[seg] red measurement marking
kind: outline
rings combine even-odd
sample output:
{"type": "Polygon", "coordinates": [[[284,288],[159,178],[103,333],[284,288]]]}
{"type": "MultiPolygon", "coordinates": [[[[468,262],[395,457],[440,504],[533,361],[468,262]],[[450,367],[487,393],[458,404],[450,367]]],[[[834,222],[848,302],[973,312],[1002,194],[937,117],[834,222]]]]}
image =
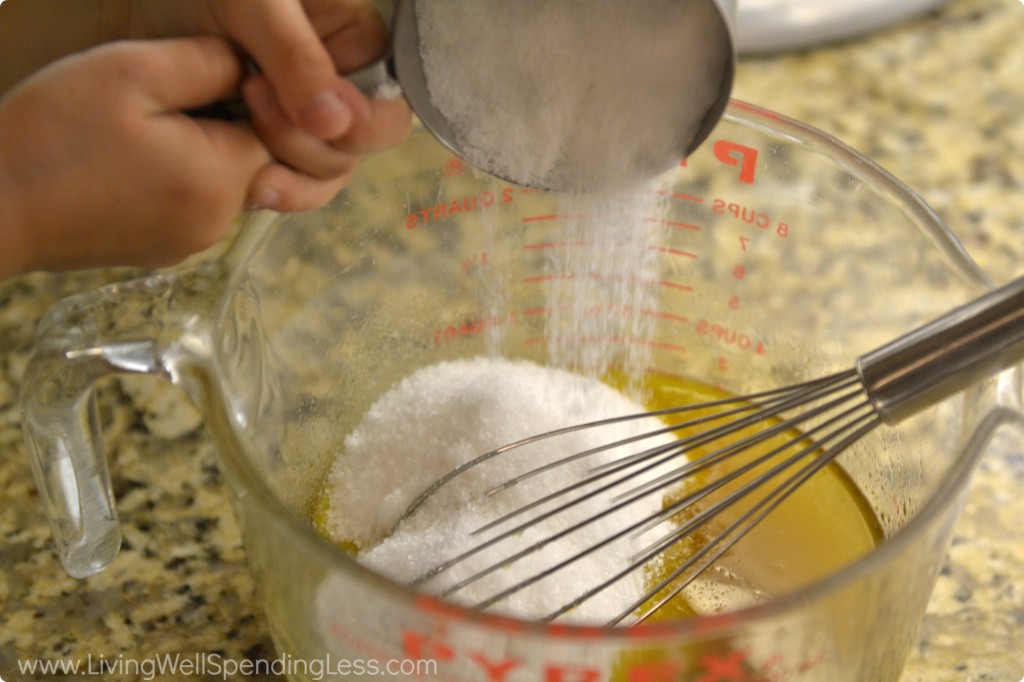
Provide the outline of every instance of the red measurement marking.
{"type": "Polygon", "coordinates": [[[514,324],[518,321],[516,312],[512,311],[503,315],[493,315],[456,322],[434,331],[433,338],[435,345],[439,346],[445,343],[458,339],[476,336],[491,330],[514,324]]]}
{"type": "Polygon", "coordinates": [[[666,247],[658,247],[656,246],[651,248],[660,252],[675,256],[696,259],[699,257],[694,253],[666,247]]]}
{"type": "MultiPolygon", "coordinates": [[[[689,318],[681,315],[670,313],[646,309],[640,309],[640,315],[652,317],[672,322],[684,323],[685,324],[690,322],[689,318]]],[[[551,307],[544,307],[530,308],[522,310],[521,314],[525,317],[539,316],[548,315],[555,311],[562,310],[568,310],[572,311],[576,309],[565,306],[551,307]]],[[[604,310],[610,313],[616,313],[624,315],[632,315],[633,313],[629,307],[596,306],[584,312],[598,313],[604,310]]]]}
{"type": "Polygon", "coordinates": [[[482,267],[487,265],[489,255],[488,252],[484,251],[485,252],[475,253],[462,260],[462,268],[467,271],[472,269],[474,267],[482,267]]]}
{"type": "Polygon", "coordinates": [[[590,217],[586,214],[548,214],[544,215],[528,216],[522,219],[522,222],[526,223],[548,221],[572,219],[584,219],[590,217]]]}
{"type": "MultiPolygon", "coordinates": [[[[589,214],[546,214],[544,215],[527,216],[522,219],[523,223],[546,222],[558,220],[584,220],[594,217],[589,214]]],[[[701,231],[702,228],[694,224],[651,217],[646,217],[643,222],[653,222],[679,229],[685,229],[693,231],[701,231]]]]}
{"type": "Polygon", "coordinates": [[[675,314],[648,310],[642,310],[641,314],[653,317],[660,319],[682,323],[689,323],[689,318],[675,314]]]}
{"type": "Polygon", "coordinates": [[[514,198],[514,191],[510,188],[502,190],[499,195],[489,190],[476,195],[470,195],[456,198],[411,212],[407,214],[405,225],[407,229],[414,229],[444,221],[448,217],[460,213],[481,211],[498,203],[511,203],[514,198]]]}
{"type": "MultiPolygon", "coordinates": [[[[524,278],[520,281],[524,284],[535,284],[557,280],[566,281],[576,280],[578,276],[574,274],[563,274],[561,275],[542,275],[524,278]]],[[[655,282],[636,279],[639,282],[644,282],[680,291],[693,292],[692,286],[666,280],[662,280],[655,282]]],[[[623,280],[628,278],[620,277],[606,277],[599,275],[588,275],[587,277],[594,280],[623,280]]]]}
{"type": "Polygon", "coordinates": [[[633,314],[631,310],[628,306],[612,306],[594,305],[584,308],[578,308],[574,306],[552,306],[541,308],[534,308],[524,311],[524,315],[547,315],[557,311],[568,311],[574,314],[587,315],[598,315],[604,313],[606,317],[612,314],[626,316],[633,314]]]}
{"type": "Polygon", "coordinates": [[[546,345],[554,341],[567,341],[579,344],[607,344],[640,345],[680,353],[685,353],[685,348],[677,344],[627,337],[533,337],[524,342],[526,346],[546,345]]]}
{"type": "Polygon", "coordinates": [[[753,339],[748,335],[727,326],[712,322],[702,318],[696,323],[695,330],[699,335],[713,337],[723,344],[743,350],[749,350],[759,355],[767,354],[767,348],[764,343],[753,339]]]}
{"type": "Polygon", "coordinates": [[[733,651],[723,655],[713,654],[707,654],[701,657],[699,664],[705,674],[699,678],[700,682],[746,682],[751,679],[744,668],[748,661],[748,653],[740,649],[740,651],[733,651]]]}
{"type": "MultiPolygon", "coordinates": [[[[592,242],[577,241],[573,242],[545,242],[523,245],[522,250],[526,251],[541,250],[559,248],[565,248],[570,246],[579,247],[591,247],[596,245],[592,242]]],[[[648,246],[647,249],[656,251],[670,255],[694,259],[699,258],[695,253],[659,246],[648,246]]],[[[619,245],[626,246],[629,242],[608,242],[607,244],[611,246],[619,245]]]]}
{"type": "Polygon", "coordinates": [[[571,246],[582,247],[588,247],[593,246],[593,242],[578,241],[574,242],[545,242],[525,245],[521,248],[525,251],[558,248],[563,248],[571,246]]]}
{"type": "Polygon", "coordinates": [[[383,648],[377,646],[375,642],[371,642],[360,638],[333,620],[328,625],[328,630],[331,636],[350,647],[367,654],[378,660],[383,661],[387,660],[391,658],[391,653],[383,648]]]}
{"type": "Polygon", "coordinates": [[[679,345],[665,342],[645,341],[640,341],[640,344],[659,349],[668,350],[675,352],[681,353],[685,352],[685,348],[679,345]]]}
{"type": "Polygon", "coordinates": [[[703,229],[696,225],[691,224],[678,221],[674,221],[654,218],[646,218],[644,222],[654,222],[674,228],[679,229],[684,229],[694,231],[700,231],[703,229]]]}
{"type": "Polygon", "coordinates": [[[775,223],[772,217],[765,213],[753,208],[719,198],[715,198],[712,204],[712,212],[718,215],[730,215],[737,220],[756,226],[764,230],[774,228],[780,237],[788,235],[789,227],[786,223],[782,222],[775,223]]]}
{"type": "Polygon", "coordinates": [[[446,176],[455,177],[463,174],[464,170],[464,167],[461,159],[453,156],[446,161],[443,168],[443,171],[446,176]]]}
{"type": "Polygon", "coordinates": [[[660,190],[656,192],[660,196],[666,197],[683,201],[688,201],[697,203],[701,203],[705,200],[701,197],[674,192],[660,190]]]}

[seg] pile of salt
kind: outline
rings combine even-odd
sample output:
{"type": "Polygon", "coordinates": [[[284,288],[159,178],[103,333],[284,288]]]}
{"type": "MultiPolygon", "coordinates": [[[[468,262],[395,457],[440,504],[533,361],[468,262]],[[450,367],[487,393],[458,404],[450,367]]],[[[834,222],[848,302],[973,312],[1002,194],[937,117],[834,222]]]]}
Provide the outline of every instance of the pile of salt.
{"type": "MultiPolygon", "coordinates": [[[[578,464],[575,472],[562,471],[540,476],[483,500],[483,490],[554,458],[664,426],[654,418],[621,423],[600,432],[582,431],[561,440],[497,458],[475,468],[444,487],[421,510],[389,534],[402,512],[426,487],[458,465],[496,447],[536,433],[600,418],[642,412],[642,407],[602,382],[524,361],[478,358],[437,364],[415,372],[380,398],[348,437],[331,473],[327,531],[336,539],[355,543],[361,549],[360,562],[403,583],[417,578],[434,563],[453,556],[481,541],[469,534],[485,522],[553,490],[601,461],[600,457],[578,464]]],[[[597,552],[496,604],[493,609],[525,618],[540,618],[624,568],[631,554],[643,548],[651,539],[626,537],[613,549],[597,552]]],[[[655,494],[460,590],[452,599],[472,605],[657,511],[661,502],[655,494]]],[[[573,622],[600,622],[629,607],[644,591],[643,571],[635,571],[565,616],[573,622]]],[[[538,538],[539,532],[530,531],[516,537],[513,544],[481,553],[427,584],[428,591],[438,591],[538,538]]],[[[560,529],[607,507],[596,501],[559,516],[560,529]]],[[[671,442],[671,436],[661,436],[655,442],[671,442]]]]}

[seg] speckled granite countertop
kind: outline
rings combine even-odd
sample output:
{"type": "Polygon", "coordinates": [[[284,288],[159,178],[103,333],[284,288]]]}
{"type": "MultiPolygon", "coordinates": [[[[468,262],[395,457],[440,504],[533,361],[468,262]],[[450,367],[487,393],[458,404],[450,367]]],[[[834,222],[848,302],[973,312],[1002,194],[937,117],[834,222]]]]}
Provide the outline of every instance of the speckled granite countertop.
{"type": "MultiPolygon", "coordinates": [[[[101,386],[100,399],[125,542],[121,556],[109,570],[83,582],[69,578],[60,570],[34,489],[21,438],[16,397],[39,317],[58,298],[137,274],[124,270],[57,276],[31,275],[0,286],[0,679],[34,679],[18,674],[18,659],[118,659],[207,652],[237,661],[275,656],[202,419],[177,390],[147,378],[111,381],[101,386]]],[[[822,128],[867,154],[920,193],[962,239],[967,248],[998,283],[1024,272],[1024,9],[1018,0],[955,0],[941,10],[866,38],[795,54],[743,59],[734,95],[822,128]]],[[[1021,680],[1024,674],[1024,458],[1021,434],[1007,432],[980,468],[905,675],[905,682],[1021,680]]]]}

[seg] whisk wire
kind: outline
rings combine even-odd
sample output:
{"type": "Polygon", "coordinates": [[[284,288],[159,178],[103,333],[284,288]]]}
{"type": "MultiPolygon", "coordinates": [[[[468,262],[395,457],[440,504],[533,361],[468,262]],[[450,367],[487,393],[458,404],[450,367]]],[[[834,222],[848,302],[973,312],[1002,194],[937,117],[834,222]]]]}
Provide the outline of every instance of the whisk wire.
{"type": "MultiPolygon", "coordinates": [[[[677,596],[698,577],[702,574],[816,473],[833,461],[849,447],[883,422],[877,414],[868,414],[863,417],[864,422],[821,456],[813,460],[787,479],[745,512],[724,530],[699,549],[695,553],[616,617],[605,624],[610,627],[619,623],[689,570],[706,554],[716,547],[717,551],[648,610],[641,614],[632,624],[642,623],[677,596]],[[727,543],[722,543],[734,533],[727,543]],[[748,521],[755,513],[757,517],[748,521]]],[[[814,445],[809,445],[808,450],[816,449],[814,445]]]]}
{"type": "MultiPolygon", "coordinates": [[[[508,557],[494,563],[443,591],[442,596],[448,596],[503,567],[521,559],[609,515],[617,512],[636,500],[630,499],[616,504],[531,544],[508,557]]],[[[476,605],[476,608],[485,608],[527,587],[619,539],[629,534],[638,525],[647,521],[643,519],[613,534],[560,562],[526,578],[496,595],[476,605]]],[[[538,523],[534,518],[522,525],[505,532],[484,544],[490,546],[519,533],[525,528],[538,523]]],[[[465,553],[448,564],[447,568],[479,552],[484,545],[480,545],[465,553]]]]}
{"type": "MultiPolygon", "coordinates": [[[[484,609],[565,568],[628,534],[639,534],[655,526],[801,442],[806,443],[821,430],[843,422],[865,408],[870,411],[852,422],[853,426],[866,419],[877,419],[866,396],[860,402],[803,434],[801,438],[786,442],[700,490],[636,522],[577,553],[522,580],[475,605],[484,609]]],[[[727,496],[631,558],[631,563],[617,574],[588,590],[549,616],[555,618],[605,589],[651,560],[772,478],[841,435],[841,431],[826,435],[816,442],[812,442],[787,459],[727,496]]],[[[442,596],[448,596],[486,576],[625,507],[653,492],[679,483],[694,472],[686,470],[692,462],[675,470],[673,476],[663,477],[658,487],[643,486],[618,496],[610,508],[541,539],[449,587],[442,596]]],[[[529,528],[633,477],[629,474],[569,502],[522,523],[479,545],[427,573],[432,576],[473,555],[529,528]]],[[[858,394],[854,391],[842,395],[813,410],[807,415],[782,422],[782,428],[773,428],[767,436],[746,438],[704,458],[716,461],[721,453],[736,453],[793,428],[797,424],[833,409],[858,394]]],[[[693,556],[666,585],[691,567],[713,548],[723,543],[741,524],[782,492],[789,481],[799,477],[799,473],[766,497],[693,556]]],[[[714,562],[765,516],[765,511],[725,545],[709,561],[714,562]]],[[[809,470],[816,472],[839,453],[814,460],[809,470]]],[[[661,584],[644,598],[644,603],[666,586],[661,584]]],[[[664,462],[664,457],[649,466],[656,466],[664,462]]],[[[726,436],[736,429],[723,429],[726,436]]],[[[561,492],[575,488],[570,485],[561,492]]]]}
{"type": "MultiPolygon", "coordinates": [[[[758,402],[778,396],[783,397],[801,395],[801,391],[812,391],[832,385],[838,381],[856,377],[856,371],[850,370],[788,386],[763,391],[736,398],[725,398],[696,405],[685,405],[607,418],[584,423],[571,425],[546,432],[532,435],[494,449],[465,462],[457,466],[435,481],[414,499],[392,526],[392,531],[412,515],[441,488],[467,471],[493,458],[535,443],[582,430],[612,425],[644,418],[666,416],[727,405],[756,405],[747,409],[755,409],[758,402]]],[[[574,455],[557,461],[571,460],[574,455]]],[[[545,465],[542,470],[553,468],[545,465]]]]}
{"type": "MultiPolygon", "coordinates": [[[[771,440],[782,434],[792,431],[802,424],[830,411],[859,395],[863,395],[862,391],[856,390],[844,394],[824,404],[811,409],[797,416],[786,419],[685,464],[675,471],[666,473],[659,477],[643,484],[637,488],[663,489],[662,479],[671,479],[673,483],[682,482],[680,475],[691,476],[739,453],[771,440]]],[[[731,435],[749,426],[730,425],[704,433],[698,443],[702,446],[731,435]]],[[[760,463],[774,456],[777,451],[772,451],[754,461],[760,463]]],[[[762,421],[778,416],[773,412],[759,415],[762,421]]],[[[747,465],[736,472],[736,478],[754,467],[747,465]]]]}
{"type": "MultiPolygon", "coordinates": [[[[802,435],[801,439],[790,440],[755,458],[676,502],[671,503],[660,512],[657,519],[650,527],[657,525],[679,512],[685,509],[732,482],[755,470],[797,444],[815,436],[818,432],[835,424],[854,417],[858,411],[871,410],[870,404],[865,401],[857,404],[824,423],[818,425],[802,435]]],[[[759,487],[774,475],[784,470],[804,457],[820,448],[834,436],[827,435],[812,446],[804,449],[770,469],[762,473],[754,480],[743,486],[722,502],[734,502],[759,487]]],[[[758,445],[766,439],[757,438],[749,442],[733,444],[707,456],[718,458],[719,453],[727,453],[733,455],[747,449],[752,445],[758,445]]],[[[689,475],[685,474],[667,480],[666,485],[657,487],[661,489],[682,483],[689,475]]],[[[855,418],[862,419],[871,413],[855,418]]],[[[650,528],[645,528],[640,532],[645,532],[650,528]]],[[[727,503],[715,506],[728,506],[727,503]]]]}
{"type": "MultiPolygon", "coordinates": [[[[638,617],[634,624],[639,624],[677,595],[732,547],[808,478],[825,466],[846,449],[847,445],[841,444],[841,448],[811,462],[770,493],[722,532],[710,540],[669,575],[647,591],[644,595],[605,624],[608,628],[618,624],[695,566],[710,551],[724,542],[745,521],[762,508],[771,503],[770,507],[752,521],[709,558],[683,582],[677,585],[669,595],[663,598],[653,607],[638,617]]],[[[549,621],[567,613],[602,591],[610,587],[634,571],[647,565],[670,547],[710,521],[740,497],[750,492],[749,488],[742,493],[717,503],[631,557],[628,565],[603,582],[588,589],[560,608],[546,615],[542,620],[549,621]]],[[[790,467],[821,447],[812,443],[777,467],[775,473],[790,467]]],[[[669,517],[691,505],[693,499],[680,504],[673,504],[669,517]]],[[[874,424],[869,424],[868,431],[881,422],[871,414],[861,415],[859,421],[874,420],[874,424]]],[[[776,455],[790,445],[779,447],[772,455],[776,455]]],[[[769,479],[761,478],[754,487],[758,487],[769,479]]],[[[644,525],[649,523],[650,518],[633,527],[644,525]]],[[[862,409],[864,404],[850,410],[862,409]]]]}
{"type": "Polygon", "coordinates": [[[651,545],[664,547],[699,528],[705,520],[710,520],[778,475],[813,453],[822,450],[823,454],[813,461],[824,459],[831,461],[838,454],[824,448],[830,442],[841,436],[844,432],[876,417],[872,411],[857,415],[866,408],[870,410],[870,405],[862,403],[850,408],[843,413],[809,431],[801,439],[788,441],[686,497],[667,505],[660,513],[659,523],[688,508],[708,495],[751,472],[761,465],[781,455],[786,451],[816,436],[818,431],[830,428],[837,423],[847,422],[839,430],[824,435],[818,440],[803,446],[796,452],[713,504],[685,524],[674,529],[662,540],[651,545]]]}
{"type": "MultiPolygon", "coordinates": [[[[706,445],[750,426],[778,416],[782,410],[769,402],[770,407],[764,407],[747,418],[663,445],[641,451],[592,468],[589,476],[545,495],[519,507],[476,529],[472,534],[480,534],[527,512],[606,477],[627,469],[640,461],[648,465],[594,492],[602,492],[631,478],[635,478],[688,451],[706,445]],[[646,461],[657,455],[664,455],[653,462],[646,461]]],[[[750,447],[791,429],[859,393],[855,390],[804,416],[790,419],[759,432],[727,449],[722,449],[687,463],[678,470],[662,475],[666,477],[683,473],[693,475],[742,449],[750,447]]],[[[683,422],[667,428],[660,429],[602,446],[602,451],[674,430],[685,429],[756,408],[756,405],[683,422]]],[[[594,448],[556,461],[529,471],[487,492],[487,496],[499,492],[531,476],[598,451],[594,448]]],[[[850,371],[831,377],[842,389],[856,383],[856,375],[850,371]]],[[[660,488],[665,486],[656,485],[663,477],[659,477],[644,485],[660,488]]],[[[715,403],[703,403],[703,407],[732,401],[720,401],[715,403]]],[[[578,499],[579,503],[592,498],[592,494],[578,499]]],[[[782,403],[783,408],[791,406],[790,399],[782,403]]],[[[576,505],[570,504],[557,509],[561,511],[576,505]]],[[[816,396],[820,388],[816,388],[810,397],[816,396]]]]}

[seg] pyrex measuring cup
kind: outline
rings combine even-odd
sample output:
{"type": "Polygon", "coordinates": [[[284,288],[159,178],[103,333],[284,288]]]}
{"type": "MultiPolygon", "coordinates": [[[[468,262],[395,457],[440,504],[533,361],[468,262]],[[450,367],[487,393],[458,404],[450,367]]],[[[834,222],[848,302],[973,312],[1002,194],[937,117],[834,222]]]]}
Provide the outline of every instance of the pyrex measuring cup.
{"type": "MultiPolygon", "coordinates": [[[[186,389],[206,413],[277,647],[314,671],[336,670],[353,661],[393,674],[452,680],[642,681],[895,680],[904,663],[975,465],[995,430],[1021,421],[1021,371],[1008,371],[890,430],[879,430],[840,460],[883,526],[887,538],[877,550],[827,578],[770,602],[718,616],[619,630],[539,624],[474,613],[418,593],[366,570],[315,531],[311,522],[320,484],[345,435],[375,399],[411,371],[439,360],[492,354],[557,364],[566,353],[559,339],[600,349],[587,363],[649,362],[655,371],[694,378],[739,393],[793,382],[848,367],[859,354],[982,293],[990,284],[938,219],[914,194],[878,167],[820,132],[750,105],[734,102],[707,144],[645,191],[625,196],[572,197],[517,187],[473,171],[420,129],[399,148],[368,159],[353,182],[327,209],[295,216],[251,215],[226,257],[192,271],[157,276],[70,299],[54,308],[43,323],[23,394],[24,420],[37,480],[66,567],[77,576],[92,573],[114,559],[120,538],[93,406],[93,382],[114,372],[161,374],[186,389]],[[613,318],[630,324],[597,343],[587,330],[561,326],[552,297],[572,304],[573,284],[592,259],[639,247],[648,256],[641,271],[613,275],[584,302],[595,319],[613,318]]],[[[346,680],[376,677],[347,667],[346,680]]]]}

